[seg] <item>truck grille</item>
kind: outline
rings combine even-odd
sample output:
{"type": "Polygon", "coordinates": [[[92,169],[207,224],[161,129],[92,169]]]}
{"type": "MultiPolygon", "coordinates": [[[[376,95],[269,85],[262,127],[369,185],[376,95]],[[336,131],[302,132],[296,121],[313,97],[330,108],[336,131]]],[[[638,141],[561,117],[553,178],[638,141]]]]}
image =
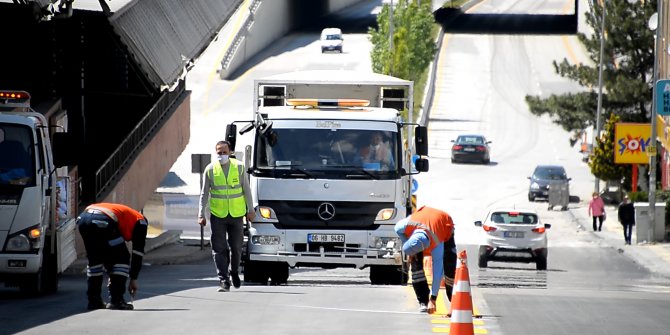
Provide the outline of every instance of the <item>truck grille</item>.
{"type": "Polygon", "coordinates": [[[294,243],[294,252],[319,252],[321,247],[323,247],[325,252],[335,252],[340,253],[345,252],[354,253],[359,252],[361,246],[358,244],[347,244],[345,245],[341,243],[332,244],[324,243],[294,243]],[[353,249],[346,249],[342,247],[349,247],[353,249]]]}
{"type": "Polygon", "coordinates": [[[319,201],[260,201],[259,205],[273,208],[278,218],[279,222],[274,225],[278,229],[359,229],[364,230],[375,229],[379,226],[374,225],[374,220],[377,214],[381,209],[393,207],[393,203],[367,202],[319,201]],[[325,220],[320,217],[318,211],[320,206],[325,203],[331,204],[335,212],[331,220],[325,220]]]}

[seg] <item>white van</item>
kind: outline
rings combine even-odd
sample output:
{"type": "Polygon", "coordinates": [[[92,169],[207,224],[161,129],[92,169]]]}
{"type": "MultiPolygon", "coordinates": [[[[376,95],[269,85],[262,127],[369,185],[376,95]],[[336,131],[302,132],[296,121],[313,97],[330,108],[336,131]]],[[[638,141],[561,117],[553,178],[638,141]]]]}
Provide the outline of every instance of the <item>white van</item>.
{"type": "Polygon", "coordinates": [[[340,28],[326,28],[322,30],[320,39],[321,47],[321,52],[323,53],[326,51],[337,51],[342,54],[343,40],[342,33],[340,28]]]}

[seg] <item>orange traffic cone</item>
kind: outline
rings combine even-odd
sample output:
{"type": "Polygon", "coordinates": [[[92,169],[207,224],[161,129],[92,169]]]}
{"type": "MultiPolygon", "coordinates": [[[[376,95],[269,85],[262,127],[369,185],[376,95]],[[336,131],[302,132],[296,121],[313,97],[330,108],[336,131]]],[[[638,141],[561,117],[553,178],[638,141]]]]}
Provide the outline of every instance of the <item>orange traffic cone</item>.
{"type": "Polygon", "coordinates": [[[474,335],[473,314],[473,308],[470,284],[469,274],[467,266],[467,255],[465,249],[458,254],[459,263],[455,275],[450,315],[451,317],[449,334],[454,335],[474,335]]]}

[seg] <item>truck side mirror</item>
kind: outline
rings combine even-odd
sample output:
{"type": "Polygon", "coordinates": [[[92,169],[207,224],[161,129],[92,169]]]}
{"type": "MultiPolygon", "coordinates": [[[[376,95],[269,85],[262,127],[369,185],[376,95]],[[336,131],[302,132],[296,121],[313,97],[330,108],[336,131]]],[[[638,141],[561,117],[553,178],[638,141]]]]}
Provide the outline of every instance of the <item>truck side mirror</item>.
{"type": "Polygon", "coordinates": [[[230,150],[234,152],[235,149],[236,139],[237,126],[233,123],[226,125],[226,131],[225,138],[230,144],[230,150]]]}
{"type": "Polygon", "coordinates": [[[429,169],[429,163],[428,159],[424,158],[418,158],[415,162],[415,167],[418,172],[427,172],[429,169]]]}
{"type": "Polygon", "coordinates": [[[77,153],[74,135],[70,133],[63,133],[54,133],[52,147],[54,164],[56,167],[71,166],[78,164],[77,153]]]}
{"type": "MultiPolygon", "coordinates": [[[[417,126],[414,133],[415,141],[415,146],[416,154],[423,156],[428,156],[428,147],[427,128],[423,126],[417,126]]],[[[417,169],[418,171],[418,166],[417,169]]]]}

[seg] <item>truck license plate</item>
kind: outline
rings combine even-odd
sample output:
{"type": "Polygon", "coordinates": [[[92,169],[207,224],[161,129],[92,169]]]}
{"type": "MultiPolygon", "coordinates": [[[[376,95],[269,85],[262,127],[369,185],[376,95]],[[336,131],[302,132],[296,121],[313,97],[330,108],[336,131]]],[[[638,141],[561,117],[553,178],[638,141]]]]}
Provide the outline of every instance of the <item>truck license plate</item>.
{"type": "Polygon", "coordinates": [[[343,234],[308,234],[308,242],[311,243],[344,243],[345,241],[345,235],[343,234]]]}

